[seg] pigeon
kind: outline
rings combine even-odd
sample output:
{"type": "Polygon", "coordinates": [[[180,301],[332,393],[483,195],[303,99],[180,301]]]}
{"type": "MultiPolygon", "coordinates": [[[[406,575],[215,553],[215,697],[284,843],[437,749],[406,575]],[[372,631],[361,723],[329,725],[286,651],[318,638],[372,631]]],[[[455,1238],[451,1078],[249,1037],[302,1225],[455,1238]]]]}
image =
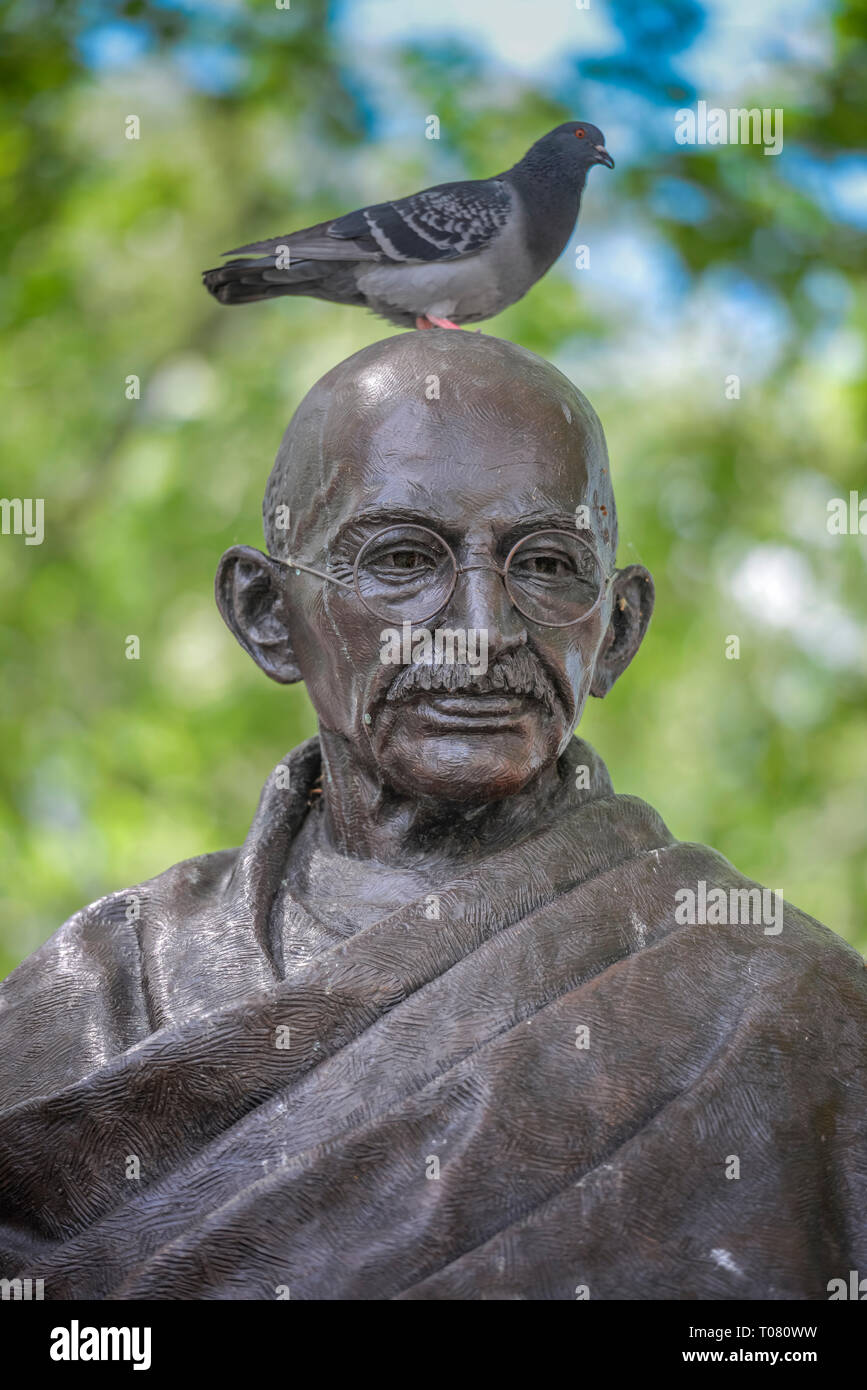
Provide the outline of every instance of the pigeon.
{"type": "Polygon", "coordinates": [[[490,179],[439,184],[395,201],[375,204],[285,236],[248,244],[225,254],[236,258],[203,273],[204,286],[224,305],[243,304],[285,295],[301,295],[366,308],[397,326],[456,328],[491,317],[518,300],[541,278],[563,251],[575,226],[588,170],[597,163],[615,167],[599,128],[584,122],[566,122],[545,135],[509,170],[490,179]]]}

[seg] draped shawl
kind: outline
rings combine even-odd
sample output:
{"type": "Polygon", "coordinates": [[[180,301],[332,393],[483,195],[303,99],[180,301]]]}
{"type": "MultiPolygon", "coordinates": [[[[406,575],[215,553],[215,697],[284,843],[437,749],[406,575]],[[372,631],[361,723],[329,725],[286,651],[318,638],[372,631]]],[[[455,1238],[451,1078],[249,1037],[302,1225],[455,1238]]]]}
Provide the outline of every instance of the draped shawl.
{"type": "Polygon", "coordinates": [[[568,792],[561,818],[510,848],[484,857],[429,899],[407,905],[282,974],[270,913],[321,762],[316,739],[289,755],[271,774],[243,848],[189,859],[134,889],[109,895],[77,914],[6,980],[0,997],[0,1275],[45,1280],[45,1298],[182,1299],[633,1299],[826,1298],[829,1280],[867,1271],[865,1119],[867,1092],[867,978],[860,956],[826,928],[788,904],[778,935],[758,924],[692,925],[678,921],[677,890],[755,888],[714,850],[674,840],[652,807],[614,792],[603,763],[577,739],[559,764],[570,789],[577,765],[590,767],[590,787],[568,792]]]}

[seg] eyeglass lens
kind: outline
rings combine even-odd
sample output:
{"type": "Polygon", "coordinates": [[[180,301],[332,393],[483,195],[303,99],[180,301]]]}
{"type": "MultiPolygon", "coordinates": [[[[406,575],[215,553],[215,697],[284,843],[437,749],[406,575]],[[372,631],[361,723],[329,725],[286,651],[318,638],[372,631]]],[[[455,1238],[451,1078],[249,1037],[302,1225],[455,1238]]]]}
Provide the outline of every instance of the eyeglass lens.
{"type": "MultiPolygon", "coordinates": [[[[358,594],[369,610],[387,621],[421,623],[446,607],[456,583],[458,570],[453,552],[441,537],[424,527],[401,525],[383,529],[365,543],[356,559],[355,578],[358,594]]],[[[506,561],[504,579],[510,600],[527,618],[549,625],[566,625],[581,619],[596,605],[605,582],[600,563],[584,540],[565,531],[551,530],[528,534],[512,549],[506,561]]]]}

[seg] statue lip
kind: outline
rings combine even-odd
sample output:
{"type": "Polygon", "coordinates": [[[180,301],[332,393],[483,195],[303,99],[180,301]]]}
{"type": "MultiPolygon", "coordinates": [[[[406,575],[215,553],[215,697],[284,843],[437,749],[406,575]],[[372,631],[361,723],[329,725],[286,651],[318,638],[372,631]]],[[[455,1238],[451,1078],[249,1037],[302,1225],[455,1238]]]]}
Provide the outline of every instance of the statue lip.
{"type": "Polygon", "coordinates": [[[456,693],[434,691],[425,693],[426,701],[444,710],[467,710],[488,713],[508,713],[523,705],[527,697],[523,694],[513,693],[507,694],[497,691],[464,692],[456,693]]]}
{"type": "Polygon", "coordinates": [[[470,727],[475,729],[498,728],[514,723],[525,715],[529,702],[529,696],[515,694],[505,695],[499,692],[487,692],[475,694],[451,694],[439,692],[424,692],[423,697],[416,703],[417,712],[430,723],[435,723],[447,728],[470,727]]]}

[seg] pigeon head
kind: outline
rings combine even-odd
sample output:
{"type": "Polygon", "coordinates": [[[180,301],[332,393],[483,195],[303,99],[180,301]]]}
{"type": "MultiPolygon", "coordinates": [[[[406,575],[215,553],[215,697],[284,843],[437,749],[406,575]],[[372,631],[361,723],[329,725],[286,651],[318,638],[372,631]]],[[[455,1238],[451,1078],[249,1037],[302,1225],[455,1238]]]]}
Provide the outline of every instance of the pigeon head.
{"type": "Polygon", "coordinates": [[[606,149],[604,136],[599,128],[586,122],[574,121],[562,124],[544,136],[532,146],[518,166],[538,171],[554,169],[563,172],[572,172],[583,180],[587,170],[595,164],[603,164],[610,168],[614,168],[614,160],[606,149]]]}

